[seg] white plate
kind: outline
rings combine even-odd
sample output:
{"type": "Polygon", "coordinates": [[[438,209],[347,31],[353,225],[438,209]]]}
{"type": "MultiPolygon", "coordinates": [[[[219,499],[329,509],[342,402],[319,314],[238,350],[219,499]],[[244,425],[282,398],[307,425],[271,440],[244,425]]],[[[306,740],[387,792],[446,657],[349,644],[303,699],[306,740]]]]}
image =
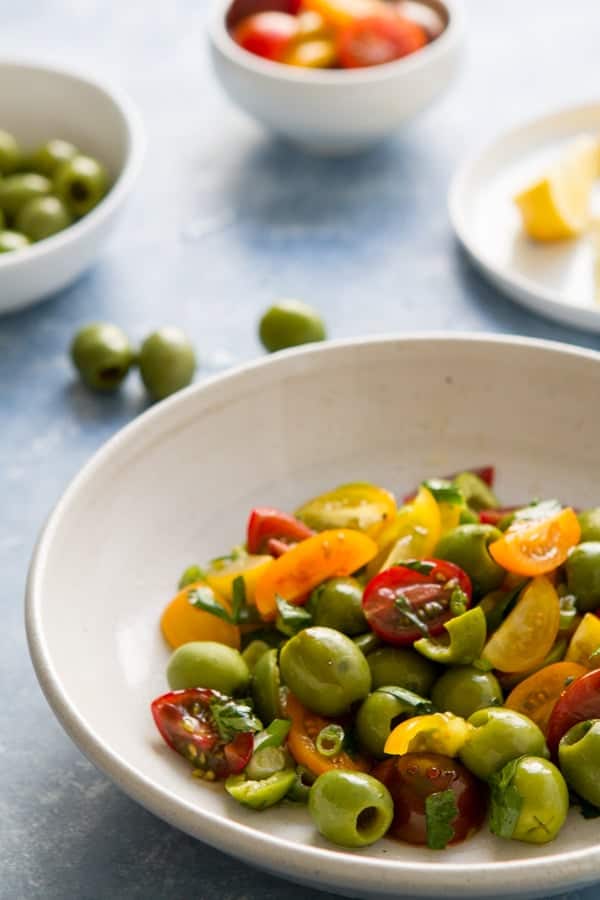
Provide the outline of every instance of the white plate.
{"type": "MultiPolygon", "coordinates": [[[[537,178],[559,156],[564,145],[580,134],[600,135],[600,103],[562,111],[543,117],[506,133],[462,166],[454,178],[449,193],[450,216],[457,236],[475,263],[499,288],[519,302],[539,313],[565,324],[600,333],[600,303],[595,297],[594,254],[591,238],[585,236],[581,239],[545,245],[529,240],[521,228],[520,218],[512,198],[518,190],[537,178]]],[[[592,196],[595,215],[600,214],[600,187],[592,196]]]]}
{"type": "Polygon", "coordinates": [[[182,569],[212,556],[242,539],[249,508],[259,503],[289,508],[328,486],[346,481],[373,480],[403,492],[428,475],[492,461],[498,465],[500,494],[507,503],[530,496],[559,496],[581,506],[596,501],[600,420],[586,411],[595,408],[600,384],[600,354],[516,338],[419,336],[326,344],[269,358],[185,391],[141,416],[109,442],[75,479],[48,522],[35,553],[28,584],[27,625],[32,658],[44,692],[65,729],[86,754],[133,798],[172,824],[214,846],[278,874],[312,885],[360,897],[499,897],[508,893],[543,897],[599,878],[598,824],[574,812],[557,842],[539,848],[497,839],[484,831],[471,841],[441,854],[385,840],[361,852],[343,851],[318,838],[304,809],[281,808],[258,814],[235,805],[220,786],[201,784],[190,776],[188,765],[161,742],[150,719],[149,701],[166,690],[164,670],[168,656],[157,623],[182,569]]]}

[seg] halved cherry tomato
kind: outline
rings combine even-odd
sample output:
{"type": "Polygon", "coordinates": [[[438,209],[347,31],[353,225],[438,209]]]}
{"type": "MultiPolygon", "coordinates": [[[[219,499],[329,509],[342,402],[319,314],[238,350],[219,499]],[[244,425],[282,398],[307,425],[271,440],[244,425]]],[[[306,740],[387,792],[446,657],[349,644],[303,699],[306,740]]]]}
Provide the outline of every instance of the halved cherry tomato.
{"type": "Polygon", "coordinates": [[[211,711],[211,704],[216,701],[227,701],[226,697],[213,690],[197,688],[170,692],[155,699],[150,706],[156,726],[167,745],[187,759],[206,780],[223,779],[244,769],[252,755],[254,740],[251,732],[239,732],[231,743],[224,741],[220,736],[211,711]]]}
{"type": "Polygon", "coordinates": [[[357,482],[342,485],[333,490],[317,496],[301,506],[296,512],[296,516],[310,527],[318,531],[337,528],[348,528],[360,531],[375,539],[396,514],[396,499],[386,490],[370,483],[357,482]]]}
{"type": "Polygon", "coordinates": [[[432,554],[441,534],[441,517],[440,508],[430,491],[422,485],[413,501],[399,509],[396,515],[377,537],[380,551],[369,565],[368,574],[370,578],[379,572],[403,561],[428,557],[432,554]]]}
{"type": "Polygon", "coordinates": [[[343,751],[331,757],[324,756],[317,750],[316,739],[322,729],[335,721],[318,715],[306,709],[292,694],[288,694],[286,705],[286,712],[292,723],[288,736],[288,748],[298,765],[303,765],[315,775],[319,775],[332,769],[353,770],[367,772],[369,768],[369,764],[363,757],[350,755],[343,751]]]}
{"type": "Polygon", "coordinates": [[[246,600],[253,605],[257,582],[273,563],[274,561],[271,555],[254,555],[250,554],[222,563],[217,567],[209,569],[206,575],[206,582],[221,596],[231,602],[233,598],[233,583],[239,577],[243,578],[246,600]]]}
{"type": "Polygon", "coordinates": [[[547,730],[549,721],[554,707],[561,694],[573,680],[585,674],[588,670],[575,662],[562,661],[545,667],[527,678],[515,687],[509,695],[505,702],[505,706],[523,714],[536,723],[545,734],[547,730]]]}
{"type": "Polygon", "coordinates": [[[558,595],[550,580],[544,576],[539,576],[531,581],[524,590],[514,608],[488,641],[482,656],[489,661],[495,669],[509,673],[530,671],[542,663],[555,642],[560,627],[560,603],[558,595]]]}
{"type": "Polygon", "coordinates": [[[479,518],[481,523],[497,526],[505,517],[510,515],[522,507],[515,506],[513,507],[507,507],[496,509],[490,509],[479,511],[479,518]]]}
{"type": "Polygon", "coordinates": [[[416,845],[426,845],[428,841],[428,830],[426,810],[426,801],[430,795],[450,790],[453,794],[457,809],[457,816],[452,822],[453,836],[449,843],[453,845],[464,840],[481,827],[487,811],[487,790],[458,760],[436,753],[410,753],[404,756],[386,760],[373,771],[373,776],[386,785],[393,799],[395,813],[393,822],[387,836],[416,845]]]}
{"type": "Polygon", "coordinates": [[[576,515],[572,508],[567,508],[540,521],[514,522],[505,533],[503,537],[489,546],[489,552],[497,563],[509,572],[529,576],[542,575],[553,571],[565,562],[569,552],[580,540],[581,529],[576,515]]]}
{"type": "Polygon", "coordinates": [[[287,13],[274,11],[256,13],[241,20],[233,29],[232,36],[236,43],[249,52],[272,61],[282,62],[298,35],[299,29],[297,18],[287,13]]]}
{"type": "Polygon", "coordinates": [[[600,669],[588,672],[575,681],[563,691],[556,703],[550,717],[547,734],[547,743],[551,752],[555,757],[560,739],[571,727],[579,722],[591,719],[600,719],[600,669]]]}
{"type": "Polygon", "coordinates": [[[401,756],[413,752],[439,752],[449,757],[457,756],[473,730],[473,726],[462,718],[451,713],[433,713],[433,714],[417,716],[400,723],[394,728],[388,737],[384,749],[386,754],[401,756]]]}
{"type": "Polygon", "coordinates": [[[339,31],[338,39],[338,57],[343,68],[355,68],[379,65],[397,60],[418,50],[428,43],[427,34],[421,26],[410,20],[400,16],[392,17],[388,15],[370,15],[356,20],[339,31]]]}
{"type": "MultiPolygon", "coordinates": [[[[442,478],[443,481],[448,481],[452,482],[457,476],[463,472],[469,472],[476,475],[479,478],[490,488],[494,486],[495,480],[495,467],[491,465],[480,467],[468,467],[458,472],[447,475],[442,478]]],[[[417,491],[413,490],[410,494],[408,494],[403,498],[403,502],[407,503],[413,500],[417,496],[417,491]]]]}
{"type": "Polygon", "coordinates": [[[565,659],[583,665],[587,670],[591,669],[600,668],[600,659],[592,659],[592,655],[600,649],[600,621],[595,613],[586,613],[571,638],[565,659]]]}
{"type": "Polygon", "coordinates": [[[255,603],[264,620],[273,620],[277,613],[276,597],[279,596],[288,601],[300,605],[306,601],[307,593],[330,577],[351,575],[367,563],[376,554],[377,546],[367,535],[348,529],[338,529],[319,533],[301,542],[273,562],[259,580],[256,588],[255,603]]]}
{"type": "Polygon", "coordinates": [[[275,540],[287,543],[296,543],[311,536],[314,532],[301,521],[290,515],[273,508],[261,507],[252,510],[249,517],[247,527],[247,549],[249,554],[262,554],[269,551],[269,541],[275,540]]]}
{"type": "MultiPolygon", "coordinates": [[[[194,641],[217,641],[239,650],[240,644],[240,629],[212,614],[201,610],[193,606],[189,601],[190,592],[196,588],[203,587],[210,591],[212,589],[201,581],[188,586],[176,595],[163,612],[160,623],[162,632],[167,642],[171,648],[176,649],[186,643],[194,641]]],[[[222,605],[227,611],[231,613],[230,603],[213,590],[214,599],[222,605]]]]}
{"type": "Polygon", "coordinates": [[[443,632],[443,626],[452,616],[450,601],[453,590],[458,587],[464,592],[469,606],[472,592],[469,576],[457,566],[450,562],[434,559],[419,560],[420,567],[429,570],[426,574],[400,564],[384,571],[367,584],[363,597],[363,611],[371,628],[382,640],[395,645],[408,645],[425,636],[435,636],[443,632]]]}

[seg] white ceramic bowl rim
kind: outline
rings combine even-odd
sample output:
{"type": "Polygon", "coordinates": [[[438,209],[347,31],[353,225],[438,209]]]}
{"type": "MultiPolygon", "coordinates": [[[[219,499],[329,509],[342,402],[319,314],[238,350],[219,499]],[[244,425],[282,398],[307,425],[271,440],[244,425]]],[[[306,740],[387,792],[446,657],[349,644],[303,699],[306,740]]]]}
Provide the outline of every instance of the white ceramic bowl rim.
{"type": "Polygon", "coordinates": [[[214,7],[209,29],[212,40],[223,54],[239,65],[274,80],[290,81],[322,86],[331,89],[387,81],[402,72],[407,74],[425,67],[435,58],[443,54],[462,34],[464,22],[463,0],[438,0],[446,8],[448,23],[440,36],[416,52],[393,62],[353,70],[305,69],[264,59],[241,48],[232,38],[226,26],[226,14],[233,0],[214,0],[214,7]]]}
{"type": "MultiPolygon", "coordinates": [[[[468,183],[476,167],[495,147],[500,142],[509,142],[537,127],[555,120],[562,120],[565,115],[576,116],[597,109],[598,103],[587,103],[576,106],[565,106],[546,114],[525,120],[513,127],[500,133],[482,147],[469,155],[453,176],[448,193],[448,207],[451,223],[461,244],[473,259],[477,261],[482,260],[486,268],[500,281],[505,281],[508,277],[521,293],[534,293],[547,304],[550,310],[547,314],[556,316],[560,320],[565,308],[565,304],[560,294],[539,284],[514,270],[507,277],[507,271],[492,258],[479,249],[471,237],[472,231],[466,223],[464,209],[464,198],[468,183]]],[[[587,330],[585,325],[572,322],[573,327],[587,330]]],[[[591,315],[599,315],[600,311],[590,309],[591,315]]]]}
{"type": "Polygon", "coordinates": [[[145,152],[145,135],[141,118],[135,106],[125,93],[108,82],[82,73],[75,69],[60,66],[51,62],[45,63],[34,62],[21,58],[1,57],[0,62],[0,72],[4,66],[15,67],[54,74],[83,83],[100,91],[111,101],[123,117],[127,132],[127,158],[116,180],[100,203],[89,213],[63,231],[15,253],[0,254],[0,269],[16,268],[28,264],[31,260],[44,256],[82,236],[111,215],[128,193],[139,173],[145,152]]]}
{"type": "Polygon", "coordinates": [[[359,884],[367,867],[375,880],[378,873],[413,879],[415,895],[457,895],[457,880],[461,878],[476,879],[478,896],[497,895],[499,884],[502,890],[539,890],[539,884],[548,885],[549,868],[554,874],[559,887],[571,881],[595,880],[600,869],[600,846],[530,859],[479,863],[440,863],[430,867],[424,862],[409,863],[399,860],[364,859],[361,855],[296,844],[272,834],[268,835],[228,819],[223,830],[223,818],[175,798],[158,783],[131,766],[86,725],[76,710],[72,708],[55,669],[43,632],[41,608],[45,570],[54,535],[75,496],[95,477],[96,472],[142,431],[149,422],[164,417],[178,406],[183,406],[191,393],[210,391],[212,384],[233,381],[258,369],[271,366],[285,370],[289,361],[303,356],[308,366],[312,358],[333,349],[369,345],[375,347],[396,343],[437,342],[441,343],[479,342],[497,350],[506,345],[552,350],[559,355],[589,359],[600,366],[600,353],[555,342],[506,335],[421,333],[335,341],[301,348],[249,363],[190,387],[141,415],[112,438],[94,455],[72,482],[50,516],[37,544],[28,578],[26,600],[26,622],[29,647],[35,669],[46,698],[67,732],[93,763],[107,774],[128,794],[160,817],[178,825],[183,810],[207,823],[203,840],[250,861],[260,859],[266,845],[274,855],[283,854],[291,877],[296,874],[299,879],[318,863],[343,865],[348,882],[354,872],[359,884]],[[448,889],[448,878],[452,878],[452,893],[448,889]],[[235,837],[234,851],[231,842],[231,834],[235,837]]]}

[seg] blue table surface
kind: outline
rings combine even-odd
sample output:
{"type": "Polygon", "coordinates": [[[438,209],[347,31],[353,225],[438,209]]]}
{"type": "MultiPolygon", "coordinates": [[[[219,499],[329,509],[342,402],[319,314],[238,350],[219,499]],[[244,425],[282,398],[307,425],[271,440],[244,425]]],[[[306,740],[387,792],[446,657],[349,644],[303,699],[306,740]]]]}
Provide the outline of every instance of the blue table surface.
{"type": "MultiPolygon", "coordinates": [[[[594,0],[469,0],[469,51],[461,74],[446,96],[393,140],[362,158],[333,161],[306,157],[271,139],[229,105],[212,78],[205,43],[206,3],[188,0],[23,0],[19,3],[1,2],[0,55],[50,59],[78,66],[121,83],[139,106],[148,132],[149,150],[139,186],[117,231],[93,268],[74,285],[41,305],[0,320],[0,567],[3,597],[0,660],[4,707],[0,722],[0,899],[79,900],[194,897],[224,900],[323,898],[330,895],[283,883],[197,843],[137,807],[85,759],[60,729],[40,693],[29,661],[22,621],[24,579],[35,538],[50,509],[76,471],[111,434],[145,408],[145,397],[135,377],[115,398],[92,397],[74,379],[64,350],[79,324],[98,318],[117,321],[138,339],[162,323],[178,323],[194,337],[203,361],[200,377],[260,354],[255,328],[260,311],[277,297],[295,295],[319,306],[334,336],[435,329],[510,332],[598,347],[600,339],[547,322],[519,308],[483,281],[460,253],[447,221],[446,190],[456,163],[501,129],[551,108],[592,99],[598,83],[600,8],[594,0]]],[[[568,896],[593,900],[597,888],[568,896]]]]}

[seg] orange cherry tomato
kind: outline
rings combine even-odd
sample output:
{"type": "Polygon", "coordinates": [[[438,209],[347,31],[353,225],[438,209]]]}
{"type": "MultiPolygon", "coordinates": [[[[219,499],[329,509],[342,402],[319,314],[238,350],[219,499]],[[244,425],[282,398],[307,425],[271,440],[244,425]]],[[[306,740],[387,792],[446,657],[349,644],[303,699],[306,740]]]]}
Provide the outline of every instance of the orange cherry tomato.
{"type": "MultiPolygon", "coordinates": [[[[187,587],[175,596],[164,611],[160,622],[162,633],[170,647],[175,649],[184,644],[193,641],[216,641],[238,649],[240,648],[240,628],[228,623],[216,616],[196,608],[189,601],[189,593],[196,588],[201,587],[211,589],[200,581],[187,587]]],[[[231,608],[228,602],[213,591],[215,597],[222,606],[230,612],[231,608]]]]}
{"type": "MultiPolygon", "coordinates": [[[[302,0],[301,13],[308,11],[318,13],[327,24],[335,28],[343,27],[350,24],[358,18],[377,12],[383,7],[384,12],[388,11],[387,4],[383,3],[378,0],[302,0]]],[[[390,8],[389,13],[395,13],[390,8]]]]}
{"type": "Polygon", "coordinates": [[[287,716],[291,719],[292,724],[287,740],[289,750],[297,764],[304,766],[317,776],[332,769],[352,770],[367,772],[370,768],[368,762],[360,756],[352,757],[343,751],[332,757],[323,756],[317,749],[316,740],[319,733],[322,729],[334,721],[320,716],[306,709],[293,695],[289,693],[286,703],[287,716]]]}
{"type": "Polygon", "coordinates": [[[575,662],[563,661],[545,667],[527,678],[515,687],[506,700],[504,705],[509,708],[525,715],[538,725],[542,731],[546,732],[552,711],[561,694],[571,682],[589,670],[575,662]]]}
{"type": "Polygon", "coordinates": [[[513,610],[494,633],[485,646],[483,657],[489,661],[494,668],[506,673],[527,672],[541,665],[556,640],[560,624],[560,601],[555,588],[547,577],[539,576],[531,581],[525,589],[513,610]]]}
{"type": "Polygon", "coordinates": [[[343,68],[358,68],[389,63],[413,53],[428,43],[427,34],[421,26],[398,15],[394,16],[378,13],[357,19],[340,30],[338,37],[338,54],[340,63],[343,68]]]}
{"type": "Polygon", "coordinates": [[[297,544],[272,563],[260,578],[256,586],[255,603],[263,619],[272,621],[277,614],[276,596],[280,596],[286,600],[300,605],[305,600],[307,593],[330,577],[351,575],[372,559],[377,552],[377,546],[373,540],[360,532],[346,529],[324,531],[297,544]]]}
{"type": "Polygon", "coordinates": [[[569,551],[580,541],[581,529],[576,515],[572,508],[566,508],[555,514],[538,522],[530,522],[516,523],[507,530],[503,537],[489,546],[489,552],[497,563],[510,572],[526,576],[542,575],[553,571],[566,561],[569,551]]]}

